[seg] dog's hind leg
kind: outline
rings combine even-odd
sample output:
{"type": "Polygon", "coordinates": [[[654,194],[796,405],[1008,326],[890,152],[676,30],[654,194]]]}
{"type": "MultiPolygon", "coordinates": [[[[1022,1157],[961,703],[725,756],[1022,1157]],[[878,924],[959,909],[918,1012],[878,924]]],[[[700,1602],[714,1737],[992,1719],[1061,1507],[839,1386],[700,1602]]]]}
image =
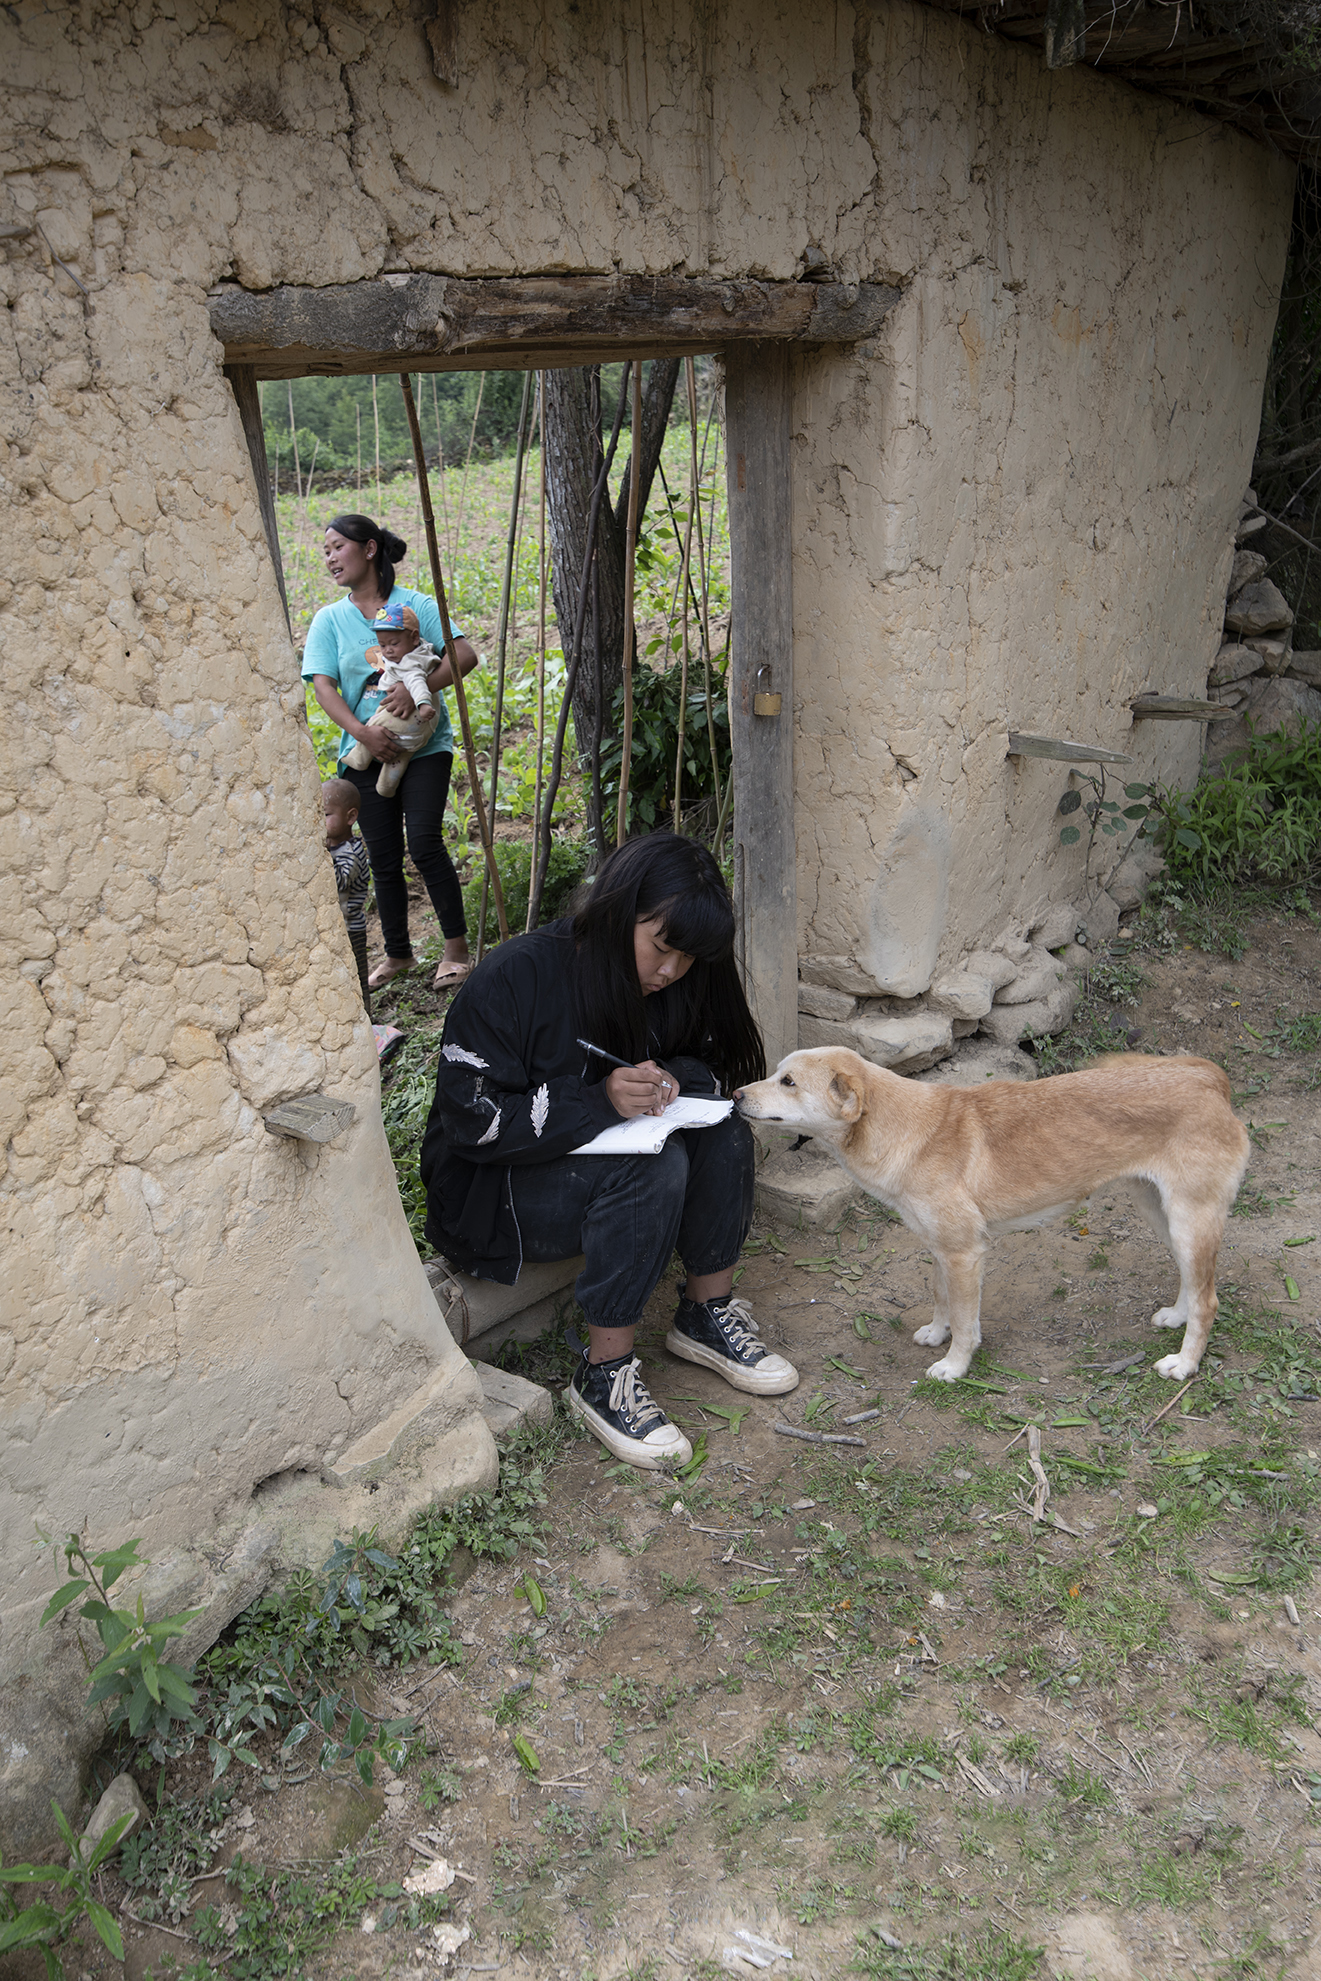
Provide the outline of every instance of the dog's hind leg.
{"type": "MultiPolygon", "coordinates": [[[[937,1268],[943,1294],[943,1313],[951,1338],[948,1353],[928,1368],[927,1375],[935,1380],[954,1381],[965,1375],[981,1338],[980,1305],[984,1264],[987,1248],[985,1242],[973,1241],[957,1251],[936,1254],[937,1268]]],[[[941,1320],[942,1306],[938,1303],[931,1329],[920,1330],[914,1338],[924,1345],[938,1345],[944,1338],[945,1326],[936,1334],[937,1322],[941,1320]]]]}
{"type": "Polygon", "coordinates": [[[1168,1204],[1167,1209],[1171,1248],[1180,1269],[1180,1289],[1176,1306],[1159,1310],[1153,1317],[1153,1325],[1186,1328],[1179,1350],[1156,1361],[1153,1366],[1157,1375],[1183,1381],[1197,1373],[1218,1308],[1215,1280],[1217,1257],[1226,1219],[1222,1207],[1193,1204],[1168,1204]]]}

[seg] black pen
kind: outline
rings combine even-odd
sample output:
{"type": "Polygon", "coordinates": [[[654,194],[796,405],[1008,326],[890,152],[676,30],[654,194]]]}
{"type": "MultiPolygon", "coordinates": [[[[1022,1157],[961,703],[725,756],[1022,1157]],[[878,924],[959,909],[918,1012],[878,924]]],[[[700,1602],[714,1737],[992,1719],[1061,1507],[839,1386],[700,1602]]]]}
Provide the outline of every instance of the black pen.
{"type": "Polygon", "coordinates": [[[632,1064],[579,1037],[576,1041],[583,1050],[606,1061],[615,1067],[627,1070],[634,1070],[632,1064]]]}

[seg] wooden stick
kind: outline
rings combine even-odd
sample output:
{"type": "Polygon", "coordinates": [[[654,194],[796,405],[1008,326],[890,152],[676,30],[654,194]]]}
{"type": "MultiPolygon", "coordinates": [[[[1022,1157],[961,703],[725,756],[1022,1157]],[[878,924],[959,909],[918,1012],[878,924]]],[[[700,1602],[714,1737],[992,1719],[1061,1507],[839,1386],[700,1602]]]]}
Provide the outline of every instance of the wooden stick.
{"type": "MultiPolygon", "coordinates": [[[[712,770],[713,789],[716,800],[717,820],[721,815],[722,809],[712,697],[711,649],[709,611],[709,579],[702,521],[700,490],[700,472],[697,454],[697,408],[695,364],[692,358],[685,360],[689,406],[691,470],[696,518],[698,566],[701,579],[700,611],[707,731],[712,770]]],[[[718,857],[718,837],[715,843],[718,857]]]]}
{"type": "Polygon", "coordinates": [[[854,1425],[878,1418],[883,1414],[879,1408],[871,1408],[861,1412],[846,1416],[841,1420],[847,1425],[854,1425]]]}
{"type": "MultiPolygon", "coordinates": [[[[534,828],[539,824],[544,781],[545,727],[546,606],[547,594],[546,543],[546,492],[545,373],[538,371],[538,414],[540,430],[539,471],[538,586],[539,616],[537,656],[536,722],[537,745],[534,808],[534,828]]],[[[541,851],[539,833],[534,829],[526,927],[531,930],[534,904],[540,897],[538,866],[541,851]]]]}
{"type": "Polygon", "coordinates": [[[691,549],[697,488],[695,474],[696,459],[695,447],[691,451],[690,482],[688,513],[685,527],[679,584],[682,599],[681,612],[681,675],[676,747],[673,822],[675,832],[680,831],[682,773],[689,661],[689,598],[691,549]]]}
{"type": "MultiPolygon", "coordinates": [[[[775,1433],[801,1441],[819,1444],[825,1442],[822,1434],[777,1421],[772,1428],[775,1433]]],[[[865,1442],[859,1438],[858,1443],[865,1442]]]]}
{"type": "MultiPolygon", "coordinates": [[[[512,495],[498,627],[496,700],[493,715],[493,729],[490,759],[491,773],[489,802],[492,827],[496,818],[506,675],[511,592],[513,588],[522,477],[528,434],[528,415],[532,373],[525,373],[518,425],[514,487],[512,495]]],[[[476,959],[481,960],[485,944],[485,929],[489,879],[484,875],[480,898],[476,959]]]]}
{"type": "Polygon", "coordinates": [[[446,597],[420,427],[409,375],[405,372],[399,374],[413,446],[424,523],[435,592],[465,750],[469,782],[478,821],[480,835],[494,897],[502,941],[509,936],[503,893],[484,801],[462,671],[459,664],[446,597]]]}
{"type": "Polygon", "coordinates": [[[1034,1424],[1028,1427],[1028,1443],[1029,1465],[1036,1483],[1033,1502],[1032,1515],[1034,1522],[1041,1522],[1044,1517],[1045,1506],[1051,1492],[1050,1484],[1040,1460],[1041,1440],[1039,1427],[1034,1424]]]}
{"type": "Polygon", "coordinates": [[[1193,1385],[1197,1378],[1195,1374],[1146,1425],[1147,1433],[1168,1414],[1193,1385]]]}
{"type": "Polygon", "coordinates": [[[616,844],[621,847],[627,835],[627,815],[633,727],[633,663],[634,629],[633,619],[642,426],[641,365],[640,360],[632,366],[632,413],[631,456],[625,554],[623,685],[624,699],[621,764],[616,827],[616,844]]]}

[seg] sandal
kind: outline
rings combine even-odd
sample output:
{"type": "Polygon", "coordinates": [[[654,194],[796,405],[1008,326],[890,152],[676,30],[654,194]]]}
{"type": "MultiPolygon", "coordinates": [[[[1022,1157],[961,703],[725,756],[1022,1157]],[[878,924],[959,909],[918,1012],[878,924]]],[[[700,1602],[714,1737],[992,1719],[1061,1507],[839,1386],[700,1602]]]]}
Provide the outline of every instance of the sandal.
{"type": "Polygon", "coordinates": [[[441,962],[433,979],[432,988],[439,991],[456,990],[470,975],[473,966],[471,962],[441,962]]]}
{"type": "Polygon", "coordinates": [[[390,983],[394,978],[410,971],[414,966],[414,958],[400,959],[387,956],[372,971],[368,978],[368,988],[372,990],[380,989],[390,983]]]}

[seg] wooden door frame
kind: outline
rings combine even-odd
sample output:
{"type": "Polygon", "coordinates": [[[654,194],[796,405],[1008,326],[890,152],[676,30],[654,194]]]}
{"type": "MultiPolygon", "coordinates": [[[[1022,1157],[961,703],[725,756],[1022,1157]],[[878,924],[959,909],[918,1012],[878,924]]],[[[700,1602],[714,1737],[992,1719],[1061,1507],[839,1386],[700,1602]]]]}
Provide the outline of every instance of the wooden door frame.
{"type": "Polygon", "coordinates": [[[472,280],[400,273],[326,289],[285,287],[257,294],[226,284],[207,299],[242,420],[268,541],[283,599],[282,565],[260,413],[260,379],[398,372],[551,368],[679,355],[718,355],[724,362],[731,568],[730,719],[734,769],[735,873],[740,965],[771,1067],[797,1044],[797,938],[793,766],[793,674],[790,348],[852,343],[874,334],[901,292],[888,286],[580,276],[472,280]]]}

